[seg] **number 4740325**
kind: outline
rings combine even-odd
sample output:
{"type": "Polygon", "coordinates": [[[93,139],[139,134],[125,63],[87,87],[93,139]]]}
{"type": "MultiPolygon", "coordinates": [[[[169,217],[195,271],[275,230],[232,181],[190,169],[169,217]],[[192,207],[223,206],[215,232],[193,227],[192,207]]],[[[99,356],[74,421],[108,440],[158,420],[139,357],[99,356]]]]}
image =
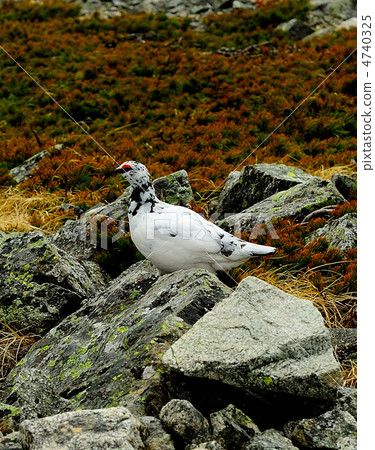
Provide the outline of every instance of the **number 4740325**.
{"type": "Polygon", "coordinates": [[[361,33],[362,55],[362,64],[368,67],[371,62],[371,55],[369,54],[371,49],[371,35],[372,37],[371,28],[371,16],[367,15],[368,16],[362,16],[362,28],[361,33]]]}

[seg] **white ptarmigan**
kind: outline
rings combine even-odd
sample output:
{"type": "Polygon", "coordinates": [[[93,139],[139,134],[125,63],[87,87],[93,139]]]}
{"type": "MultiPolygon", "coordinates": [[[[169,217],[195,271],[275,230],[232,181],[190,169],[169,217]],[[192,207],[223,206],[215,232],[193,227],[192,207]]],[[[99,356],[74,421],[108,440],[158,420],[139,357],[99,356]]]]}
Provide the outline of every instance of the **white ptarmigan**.
{"type": "Polygon", "coordinates": [[[130,182],[132,189],[129,205],[128,213],[131,238],[139,251],[158,268],[160,274],[170,273],[180,269],[202,268],[212,272],[228,270],[241,264],[250,258],[272,254],[277,250],[273,247],[260,245],[247,242],[236,237],[205,219],[197,213],[184,207],[173,205],[160,201],[157,197],[147,168],[141,163],[134,161],[126,161],[114,171],[120,173],[130,182]]]}

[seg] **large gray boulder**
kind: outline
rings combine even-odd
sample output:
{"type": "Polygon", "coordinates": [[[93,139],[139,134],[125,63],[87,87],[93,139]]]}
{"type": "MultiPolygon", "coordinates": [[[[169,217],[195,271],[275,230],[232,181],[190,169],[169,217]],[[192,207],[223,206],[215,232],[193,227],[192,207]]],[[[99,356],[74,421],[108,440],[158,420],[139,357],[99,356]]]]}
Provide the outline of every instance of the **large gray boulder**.
{"type": "Polygon", "coordinates": [[[168,348],[192,325],[218,302],[229,295],[231,291],[213,275],[203,270],[180,271],[158,278],[157,269],[145,261],[133,266],[112,282],[96,296],[86,300],[82,307],[45,335],[27,354],[20,365],[16,367],[4,386],[0,399],[21,409],[24,403],[19,394],[19,380],[26,376],[30,368],[39,370],[48,380],[56,395],[69,400],[72,408],[96,408],[112,406],[127,406],[139,416],[158,414],[165,401],[160,385],[160,359],[168,348]]]}
{"type": "Polygon", "coordinates": [[[299,401],[305,404],[310,403],[332,404],[336,397],[341,377],[340,367],[333,355],[329,334],[324,326],[323,318],[311,302],[299,299],[276,288],[254,277],[246,277],[231,295],[218,304],[203,317],[165,353],[163,360],[171,369],[188,377],[197,377],[219,381],[224,385],[234,386],[251,395],[255,393],[258,398],[271,399],[283,398],[285,402],[299,401]]]}
{"type": "Polygon", "coordinates": [[[247,166],[240,171],[231,172],[225,185],[218,199],[212,206],[212,212],[216,213],[218,218],[222,218],[227,214],[240,212],[276,193],[287,189],[298,184],[310,181],[315,178],[302,170],[292,166],[287,166],[283,164],[257,164],[247,166]]]}
{"type": "Polygon", "coordinates": [[[0,240],[0,265],[2,269],[0,273],[0,319],[10,324],[16,329],[26,329],[31,333],[43,334],[68,315],[79,308],[83,299],[94,294],[100,288],[104,286],[104,279],[98,266],[92,262],[82,263],[71,255],[68,255],[49,242],[43,233],[38,231],[26,233],[10,233],[0,240]]]}
{"type": "Polygon", "coordinates": [[[326,238],[330,246],[339,248],[342,252],[346,252],[348,249],[357,248],[357,213],[348,213],[341,217],[328,223],[311,234],[307,240],[308,243],[320,237],[326,238]]]}
{"type": "Polygon", "coordinates": [[[339,204],[345,202],[344,197],[337,191],[332,182],[315,178],[312,180],[304,183],[298,184],[284,191],[275,194],[238,213],[216,223],[228,231],[246,232],[251,233],[256,224],[270,221],[277,218],[290,219],[296,222],[301,222],[309,214],[326,206],[339,204]]]}
{"type": "Polygon", "coordinates": [[[118,407],[95,410],[83,410],[64,413],[34,420],[27,420],[21,423],[20,433],[22,448],[31,450],[76,449],[104,450],[108,449],[125,450],[145,450],[144,441],[146,428],[144,424],[130,413],[126,408],[118,407]]]}

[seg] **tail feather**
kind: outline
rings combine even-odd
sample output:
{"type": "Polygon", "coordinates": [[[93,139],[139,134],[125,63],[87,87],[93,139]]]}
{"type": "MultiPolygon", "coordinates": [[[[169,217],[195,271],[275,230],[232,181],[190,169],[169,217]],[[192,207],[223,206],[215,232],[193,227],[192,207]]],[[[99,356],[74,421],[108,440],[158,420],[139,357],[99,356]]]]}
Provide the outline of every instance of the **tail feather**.
{"type": "Polygon", "coordinates": [[[273,254],[278,250],[274,247],[269,246],[265,246],[257,244],[248,243],[248,246],[246,246],[246,250],[248,250],[250,254],[250,256],[262,256],[266,255],[273,254]]]}

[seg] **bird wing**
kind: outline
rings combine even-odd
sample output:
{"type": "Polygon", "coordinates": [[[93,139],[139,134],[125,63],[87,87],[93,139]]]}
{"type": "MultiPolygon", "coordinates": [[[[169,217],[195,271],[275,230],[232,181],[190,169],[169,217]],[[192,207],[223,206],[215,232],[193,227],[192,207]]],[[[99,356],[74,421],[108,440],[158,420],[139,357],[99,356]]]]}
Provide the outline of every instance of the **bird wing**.
{"type": "Polygon", "coordinates": [[[223,261],[228,259],[241,261],[258,254],[264,254],[271,253],[272,248],[246,242],[223,230],[213,223],[208,221],[196,212],[183,207],[171,205],[162,202],[154,209],[152,221],[151,230],[153,230],[156,238],[160,241],[170,242],[176,244],[176,248],[188,247],[190,253],[205,253],[213,255],[219,255],[223,261]]]}
{"type": "Polygon", "coordinates": [[[182,246],[188,246],[190,252],[197,252],[218,253],[221,248],[215,232],[213,236],[206,224],[211,224],[195,212],[186,208],[164,203],[156,206],[152,215],[151,219],[152,223],[148,225],[148,229],[154,230],[155,238],[164,241],[169,241],[176,244],[176,248],[182,246]]]}

